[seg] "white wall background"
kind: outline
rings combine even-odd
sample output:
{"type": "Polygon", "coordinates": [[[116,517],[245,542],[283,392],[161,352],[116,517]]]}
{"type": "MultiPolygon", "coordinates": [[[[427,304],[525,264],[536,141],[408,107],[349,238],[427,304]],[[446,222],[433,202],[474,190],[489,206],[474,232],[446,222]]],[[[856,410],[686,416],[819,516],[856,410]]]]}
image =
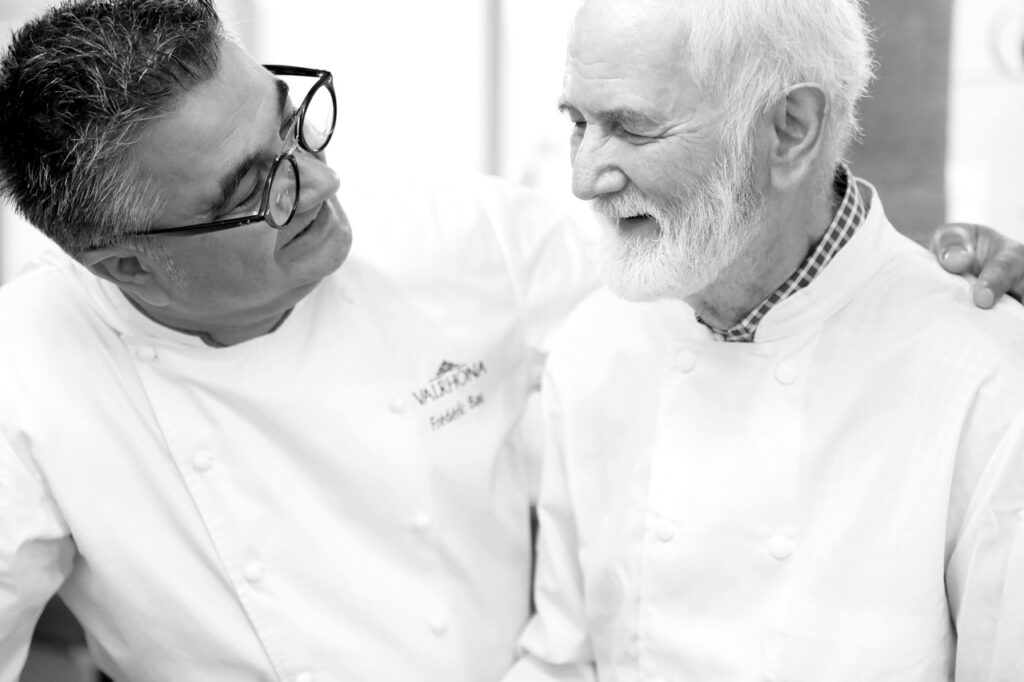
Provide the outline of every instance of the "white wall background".
{"type": "Polygon", "coordinates": [[[1024,242],[1024,81],[1024,0],[957,0],[952,30],[953,50],[951,65],[949,137],[947,174],[948,218],[992,225],[1024,242]]]}
{"type": "MultiPolygon", "coordinates": [[[[349,0],[218,0],[226,19],[260,61],[324,67],[334,71],[339,99],[339,127],[328,154],[345,183],[357,180],[399,187],[402,177],[488,169],[566,197],[568,193],[567,125],[556,110],[565,36],[574,0],[394,0],[384,3],[349,0]],[[488,29],[488,18],[500,7],[498,35],[488,29]],[[503,71],[499,83],[491,59],[500,53],[503,71]]],[[[948,184],[949,217],[994,225],[1024,241],[1024,114],[1024,0],[957,0],[953,37],[948,184]]],[[[7,277],[41,244],[41,238],[5,208],[0,210],[0,278],[7,277]]],[[[6,44],[10,30],[53,0],[0,0],[0,43],[6,44]]]]}
{"type": "MultiPolygon", "coordinates": [[[[44,246],[48,241],[37,231],[13,213],[9,206],[0,203],[0,282],[5,281],[34,253],[44,246]]],[[[0,0],[0,49],[6,48],[13,30],[50,3],[43,0],[0,0]]]]}
{"type": "Polygon", "coordinates": [[[559,195],[569,195],[570,171],[568,143],[571,126],[557,108],[560,93],[566,40],[573,12],[579,0],[504,0],[501,13],[501,27],[505,37],[501,52],[502,72],[501,107],[503,114],[501,121],[501,174],[515,181],[559,195]]]}

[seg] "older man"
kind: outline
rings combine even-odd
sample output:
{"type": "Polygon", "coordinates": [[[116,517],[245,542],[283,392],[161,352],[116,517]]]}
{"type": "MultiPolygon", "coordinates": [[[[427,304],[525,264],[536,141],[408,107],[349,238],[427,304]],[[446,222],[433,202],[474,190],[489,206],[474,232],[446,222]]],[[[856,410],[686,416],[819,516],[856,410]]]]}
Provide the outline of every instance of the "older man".
{"type": "Polygon", "coordinates": [[[344,212],[336,196],[340,185],[322,157],[335,123],[334,86],[329,72],[258,64],[225,35],[211,2],[192,0],[83,1],[63,4],[19,30],[0,66],[0,169],[4,189],[22,212],[62,247],[2,290],[0,303],[0,681],[16,681],[39,609],[57,589],[85,627],[97,663],[115,679],[136,682],[300,680],[475,682],[499,679],[513,662],[516,640],[528,617],[532,543],[527,468],[514,431],[540,370],[549,331],[596,282],[581,254],[572,222],[547,202],[489,181],[454,179],[446,185],[347,196],[344,212]],[[369,229],[351,255],[349,219],[369,229]]]}
{"type": "Polygon", "coordinates": [[[602,263],[610,291],[591,298],[570,318],[547,365],[545,409],[551,435],[540,506],[541,540],[536,592],[538,613],[521,640],[527,655],[510,678],[628,680],[941,681],[1024,680],[1024,314],[1012,304],[984,314],[971,303],[969,285],[936,271],[927,253],[898,234],[887,221],[878,191],[850,174],[841,159],[856,130],[855,108],[871,77],[867,32],[857,0],[587,0],[576,18],[568,54],[562,105],[573,121],[574,192],[592,203],[605,222],[602,263]]]}

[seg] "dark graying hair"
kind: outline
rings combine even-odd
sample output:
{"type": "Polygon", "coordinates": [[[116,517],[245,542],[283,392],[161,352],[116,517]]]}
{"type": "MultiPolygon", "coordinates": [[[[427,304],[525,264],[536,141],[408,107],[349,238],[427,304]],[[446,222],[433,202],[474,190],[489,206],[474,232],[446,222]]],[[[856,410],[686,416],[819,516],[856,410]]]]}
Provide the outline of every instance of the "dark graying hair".
{"type": "Polygon", "coordinates": [[[210,0],[66,0],[14,32],[12,44],[0,60],[0,190],[23,216],[70,254],[77,255],[91,246],[130,243],[129,234],[149,227],[160,206],[155,193],[138,175],[128,151],[149,122],[167,112],[184,91],[211,78],[217,67],[224,28],[210,0]]]}

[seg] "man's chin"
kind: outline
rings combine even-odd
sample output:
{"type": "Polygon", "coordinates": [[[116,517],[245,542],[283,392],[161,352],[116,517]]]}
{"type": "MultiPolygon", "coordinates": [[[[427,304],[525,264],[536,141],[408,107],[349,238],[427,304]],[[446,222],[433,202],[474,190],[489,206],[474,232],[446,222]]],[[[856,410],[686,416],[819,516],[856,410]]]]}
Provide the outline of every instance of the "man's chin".
{"type": "Polygon", "coordinates": [[[703,291],[715,281],[723,271],[723,267],[706,267],[712,264],[706,261],[703,268],[690,266],[677,260],[668,263],[649,254],[647,258],[633,254],[633,258],[620,252],[613,254],[606,252],[599,255],[598,263],[602,279],[609,291],[618,297],[633,302],[649,302],[666,299],[685,300],[703,291]]]}
{"type": "Polygon", "coordinates": [[[330,274],[339,269],[348,257],[352,244],[352,230],[347,217],[337,198],[333,197],[330,201],[330,205],[334,220],[332,226],[333,232],[330,240],[325,250],[326,261],[325,266],[325,276],[330,274]]]}
{"type": "Polygon", "coordinates": [[[642,303],[668,299],[682,300],[690,296],[697,291],[696,285],[691,285],[668,278],[639,277],[618,271],[611,272],[606,269],[603,273],[604,282],[611,293],[618,297],[631,302],[642,303]]]}

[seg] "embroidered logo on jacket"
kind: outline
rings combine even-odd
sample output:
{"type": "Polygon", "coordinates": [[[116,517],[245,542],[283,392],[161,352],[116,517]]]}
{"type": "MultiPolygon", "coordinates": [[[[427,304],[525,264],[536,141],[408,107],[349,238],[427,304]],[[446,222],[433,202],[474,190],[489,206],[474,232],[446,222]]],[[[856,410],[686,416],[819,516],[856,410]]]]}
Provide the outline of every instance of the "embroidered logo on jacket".
{"type": "Polygon", "coordinates": [[[445,360],[440,366],[435,376],[430,381],[428,385],[413,392],[413,396],[422,407],[445,396],[456,392],[478,379],[487,372],[484,362],[480,361],[472,364],[456,364],[445,360]]]}
{"type": "MultiPolygon", "coordinates": [[[[419,405],[425,407],[448,396],[454,396],[487,374],[487,369],[483,361],[465,364],[458,364],[445,360],[440,365],[436,374],[425,387],[415,390],[412,395],[419,405]]],[[[431,428],[436,430],[454,421],[483,404],[484,395],[468,395],[465,401],[460,400],[455,405],[450,405],[442,412],[430,417],[431,428]]]]}

